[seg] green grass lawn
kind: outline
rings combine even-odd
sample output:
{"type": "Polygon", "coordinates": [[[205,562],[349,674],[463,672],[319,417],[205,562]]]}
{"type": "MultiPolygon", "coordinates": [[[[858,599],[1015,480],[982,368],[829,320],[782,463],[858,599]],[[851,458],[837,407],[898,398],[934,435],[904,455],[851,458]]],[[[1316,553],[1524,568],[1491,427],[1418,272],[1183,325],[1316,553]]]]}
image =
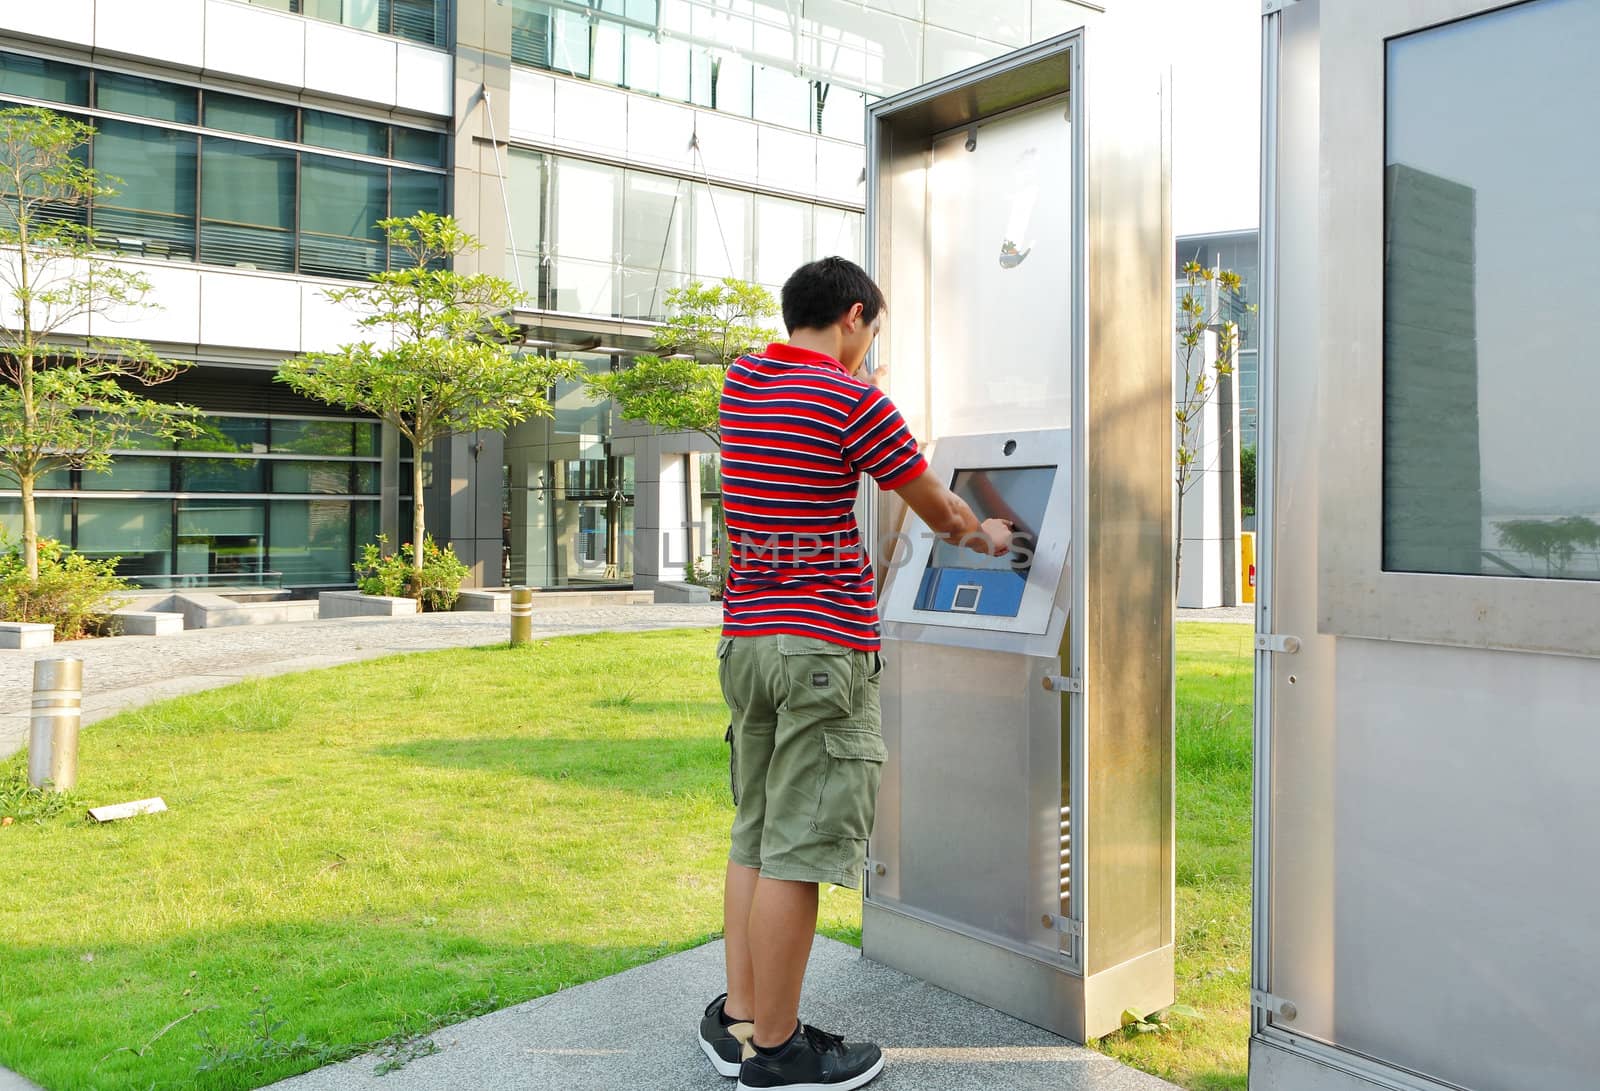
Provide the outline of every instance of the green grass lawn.
{"type": "MultiPolygon", "coordinates": [[[[80,791],[69,807],[41,815],[17,789],[24,769],[20,756],[0,768],[0,812],[18,818],[1,832],[0,1062],[52,1089],[252,1088],[383,1043],[396,1064],[421,1049],[415,1034],[697,945],[720,931],[720,881],[730,807],[710,631],[565,638],[522,650],[487,649],[412,656],[251,683],[155,705],[96,725],[83,735],[80,791]],[[99,828],[83,822],[82,806],[162,795],[170,812],[99,828]]],[[[1184,625],[1180,631],[1179,802],[1180,998],[1206,1013],[1205,1021],[1178,1020],[1172,1033],[1101,1042],[1106,1051],[1198,1089],[1243,1087],[1248,979],[1249,635],[1242,627],[1184,625]]],[[[824,891],[822,932],[858,942],[859,906],[851,891],[824,891]]]]}

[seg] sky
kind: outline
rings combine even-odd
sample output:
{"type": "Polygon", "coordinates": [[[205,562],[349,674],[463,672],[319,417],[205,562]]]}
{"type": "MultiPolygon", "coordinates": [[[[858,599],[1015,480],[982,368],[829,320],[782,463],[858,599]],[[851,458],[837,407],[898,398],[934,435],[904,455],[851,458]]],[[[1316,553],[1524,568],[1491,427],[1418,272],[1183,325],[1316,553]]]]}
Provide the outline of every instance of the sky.
{"type": "MultiPolygon", "coordinates": [[[[1258,223],[1261,0],[1165,0],[1172,8],[1174,113],[1173,215],[1176,235],[1255,228],[1258,223]]],[[[1139,4],[1153,0],[1128,0],[1139,4]]]]}

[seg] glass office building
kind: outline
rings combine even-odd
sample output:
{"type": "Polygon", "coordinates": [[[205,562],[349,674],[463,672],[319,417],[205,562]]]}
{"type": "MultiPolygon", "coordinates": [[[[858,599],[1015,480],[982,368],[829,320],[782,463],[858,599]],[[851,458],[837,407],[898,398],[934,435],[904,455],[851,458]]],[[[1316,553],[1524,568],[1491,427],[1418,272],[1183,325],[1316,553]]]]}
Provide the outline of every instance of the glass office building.
{"type": "MultiPolygon", "coordinates": [[[[138,6],[9,6],[0,13],[0,106],[46,105],[95,125],[89,160],[122,182],[85,214],[121,257],[150,277],[161,311],[117,331],[198,366],[156,392],[207,411],[207,436],[178,448],[121,451],[111,474],[64,473],[48,482],[39,507],[45,530],[87,553],[120,556],[127,575],[149,585],[268,585],[299,593],[351,583],[350,560],[378,532],[409,540],[409,453],[375,421],[302,400],[271,379],[281,359],[362,339],[353,315],[325,299],[326,289],[393,266],[376,221],[421,210],[450,212],[486,244],[472,265],[514,281],[528,300],[516,314],[531,350],[580,360],[592,373],[624,367],[646,350],[673,288],[732,275],[777,290],[797,265],[831,253],[862,260],[865,109],[875,99],[1076,27],[1078,8],[1068,0],[1009,0],[981,6],[953,0],[513,0],[464,12],[447,0],[178,0],[164,26],[139,17],[138,6]]],[[[554,417],[440,443],[425,460],[431,533],[454,544],[480,584],[650,586],[712,562],[720,513],[717,448],[703,435],[662,435],[591,401],[579,382],[553,390],[554,417]]],[[[0,480],[0,522],[15,533],[20,503],[0,480]]]]}

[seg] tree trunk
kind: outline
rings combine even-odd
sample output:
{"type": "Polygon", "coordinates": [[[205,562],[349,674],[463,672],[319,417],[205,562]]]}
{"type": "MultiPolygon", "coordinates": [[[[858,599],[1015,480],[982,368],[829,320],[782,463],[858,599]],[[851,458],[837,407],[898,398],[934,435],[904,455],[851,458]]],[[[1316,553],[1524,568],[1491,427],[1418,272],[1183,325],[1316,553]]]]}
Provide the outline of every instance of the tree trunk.
{"type": "Polygon", "coordinates": [[[413,444],[413,485],[414,493],[413,572],[416,585],[420,587],[424,561],[426,532],[423,481],[423,449],[418,444],[413,444]]]}
{"type": "Polygon", "coordinates": [[[39,577],[38,536],[34,490],[35,486],[34,473],[19,474],[23,527],[23,538],[24,558],[30,583],[36,584],[39,577]]]}

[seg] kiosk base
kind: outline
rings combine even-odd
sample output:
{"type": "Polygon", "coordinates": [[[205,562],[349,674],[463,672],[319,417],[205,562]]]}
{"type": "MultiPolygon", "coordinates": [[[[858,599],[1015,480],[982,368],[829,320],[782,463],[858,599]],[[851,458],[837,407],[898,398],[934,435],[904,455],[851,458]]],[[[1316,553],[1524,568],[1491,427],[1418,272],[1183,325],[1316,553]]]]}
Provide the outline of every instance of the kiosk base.
{"type": "Polygon", "coordinates": [[[872,903],[863,904],[862,949],[865,958],[903,971],[1080,1044],[1119,1030],[1122,1012],[1130,1008],[1144,1015],[1163,1009],[1174,1002],[1174,947],[1169,945],[1086,978],[1063,972],[1060,967],[872,903]]]}

